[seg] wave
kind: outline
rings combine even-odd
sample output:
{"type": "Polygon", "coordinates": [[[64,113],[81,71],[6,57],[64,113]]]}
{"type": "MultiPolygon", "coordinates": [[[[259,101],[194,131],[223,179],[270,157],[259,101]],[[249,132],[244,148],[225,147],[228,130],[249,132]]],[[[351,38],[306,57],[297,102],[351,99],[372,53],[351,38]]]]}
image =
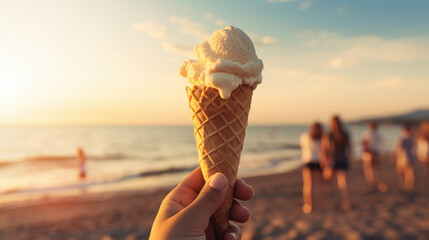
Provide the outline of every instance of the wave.
{"type": "Polygon", "coordinates": [[[0,161],[0,168],[3,167],[13,164],[15,162],[9,161],[0,161]]]}
{"type": "Polygon", "coordinates": [[[168,168],[164,169],[147,171],[139,173],[138,176],[143,177],[156,176],[166,174],[170,174],[183,172],[187,172],[192,170],[198,166],[199,165],[194,165],[196,166],[186,167],[178,167],[168,168]]]}
{"type": "Polygon", "coordinates": [[[110,184],[117,183],[129,180],[138,178],[142,178],[154,176],[160,176],[166,174],[173,174],[185,172],[190,172],[198,166],[196,165],[192,166],[180,167],[173,167],[162,169],[153,170],[145,171],[135,174],[131,174],[115,178],[111,178],[95,181],[91,181],[75,183],[61,186],[54,186],[34,188],[18,188],[8,189],[0,193],[0,196],[3,195],[25,193],[34,193],[51,192],[67,190],[83,188],[100,185],[110,184]]]}
{"type": "Polygon", "coordinates": [[[250,146],[246,146],[246,150],[245,151],[252,153],[260,153],[269,152],[277,150],[300,150],[300,145],[295,143],[288,143],[270,142],[261,142],[256,145],[250,146]]]}
{"type": "Polygon", "coordinates": [[[299,155],[293,155],[289,156],[281,156],[269,157],[263,160],[259,161],[242,162],[240,165],[241,170],[245,172],[248,171],[262,170],[269,169],[274,169],[282,164],[286,162],[295,160],[299,159],[299,155]]]}
{"type": "MultiPolygon", "coordinates": [[[[77,156],[73,155],[41,155],[39,156],[35,156],[27,157],[22,159],[6,160],[7,159],[0,160],[0,167],[8,166],[8,165],[20,163],[25,162],[59,162],[57,163],[75,161],[77,156]]],[[[112,160],[121,160],[130,158],[130,156],[125,154],[119,153],[112,153],[114,154],[96,155],[89,155],[87,156],[87,160],[95,161],[112,160]]]]}

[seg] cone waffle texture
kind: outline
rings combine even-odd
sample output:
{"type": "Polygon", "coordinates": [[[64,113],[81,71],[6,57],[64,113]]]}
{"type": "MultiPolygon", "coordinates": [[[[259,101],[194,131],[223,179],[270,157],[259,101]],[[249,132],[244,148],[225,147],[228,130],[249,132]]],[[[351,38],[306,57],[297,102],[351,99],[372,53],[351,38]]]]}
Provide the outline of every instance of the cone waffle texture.
{"type": "Polygon", "coordinates": [[[214,215],[214,221],[217,232],[221,237],[225,233],[229,225],[230,213],[233,197],[234,186],[237,176],[238,167],[245,135],[253,90],[247,85],[242,85],[233,91],[230,98],[226,99],[221,98],[217,89],[204,86],[195,86],[186,89],[192,116],[200,166],[205,180],[209,179],[213,175],[218,172],[224,173],[227,178],[229,186],[225,200],[221,206],[214,215]]]}

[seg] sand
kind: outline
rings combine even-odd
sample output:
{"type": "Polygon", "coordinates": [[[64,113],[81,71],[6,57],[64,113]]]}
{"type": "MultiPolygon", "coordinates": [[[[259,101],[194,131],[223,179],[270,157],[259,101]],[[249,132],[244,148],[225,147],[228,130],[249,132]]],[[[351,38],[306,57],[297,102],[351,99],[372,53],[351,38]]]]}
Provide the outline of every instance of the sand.
{"type": "MultiPolygon", "coordinates": [[[[256,196],[246,204],[252,211],[252,218],[243,228],[243,239],[426,239],[429,235],[429,183],[419,163],[416,168],[416,187],[413,193],[404,193],[397,187],[394,164],[383,161],[382,178],[390,188],[388,192],[382,193],[368,189],[365,184],[360,162],[353,162],[349,177],[350,192],[352,200],[352,210],[348,212],[341,210],[338,191],[334,181],[330,186],[325,206],[322,206],[316,197],[313,213],[305,214],[301,211],[302,200],[301,189],[302,183],[300,170],[272,175],[245,178],[247,182],[255,188],[256,196]]],[[[0,206],[0,239],[127,239],[148,239],[150,228],[162,199],[170,189],[160,189],[151,193],[140,191],[83,195],[78,197],[63,199],[47,199],[47,203],[10,209],[0,206]]]]}

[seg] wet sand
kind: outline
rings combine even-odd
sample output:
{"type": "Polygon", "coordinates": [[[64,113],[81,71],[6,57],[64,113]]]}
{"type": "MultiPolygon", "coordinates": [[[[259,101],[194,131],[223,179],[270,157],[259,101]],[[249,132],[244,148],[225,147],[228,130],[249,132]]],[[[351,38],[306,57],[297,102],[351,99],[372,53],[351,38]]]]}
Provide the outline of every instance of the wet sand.
{"type": "MultiPolygon", "coordinates": [[[[389,187],[389,192],[383,193],[366,188],[360,162],[353,162],[349,177],[350,193],[352,201],[352,211],[346,212],[340,208],[339,193],[334,181],[328,186],[325,207],[316,197],[313,212],[309,214],[301,213],[302,195],[301,189],[302,183],[300,170],[279,174],[246,178],[246,182],[254,187],[256,194],[254,198],[246,204],[252,211],[252,218],[243,228],[243,239],[426,239],[429,235],[429,183],[419,162],[416,168],[416,185],[414,193],[406,193],[400,190],[397,185],[394,164],[384,161],[382,167],[382,179],[389,187]]],[[[170,189],[160,189],[151,193],[141,191],[94,194],[64,199],[46,199],[47,203],[10,209],[0,206],[0,239],[124,239],[128,240],[148,238],[151,226],[161,201],[170,189]]]]}

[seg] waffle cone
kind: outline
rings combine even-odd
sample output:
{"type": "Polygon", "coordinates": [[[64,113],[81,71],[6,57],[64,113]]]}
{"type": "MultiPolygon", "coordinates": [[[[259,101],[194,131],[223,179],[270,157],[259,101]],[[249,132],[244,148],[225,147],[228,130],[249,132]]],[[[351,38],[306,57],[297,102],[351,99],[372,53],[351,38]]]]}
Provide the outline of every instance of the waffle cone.
{"type": "Polygon", "coordinates": [[[213,219],[218,236],[223,236],[229,225],[230,215],[230,211],[233,199],[234,186],[237,177],[238,167],[245,136],[253,89],[247,85],[242,85],[233,91],[230,98],[226,99],[221,98],[217,89],[204,86],[203,87],[195,86],[192,88],[186,88],[193,121],[195,138],[199,157],[199,161],[205,181],[218,172],[224,173],[228,180],[228,188],[226,198],[220,207],[213,216],[213,219]]]}

